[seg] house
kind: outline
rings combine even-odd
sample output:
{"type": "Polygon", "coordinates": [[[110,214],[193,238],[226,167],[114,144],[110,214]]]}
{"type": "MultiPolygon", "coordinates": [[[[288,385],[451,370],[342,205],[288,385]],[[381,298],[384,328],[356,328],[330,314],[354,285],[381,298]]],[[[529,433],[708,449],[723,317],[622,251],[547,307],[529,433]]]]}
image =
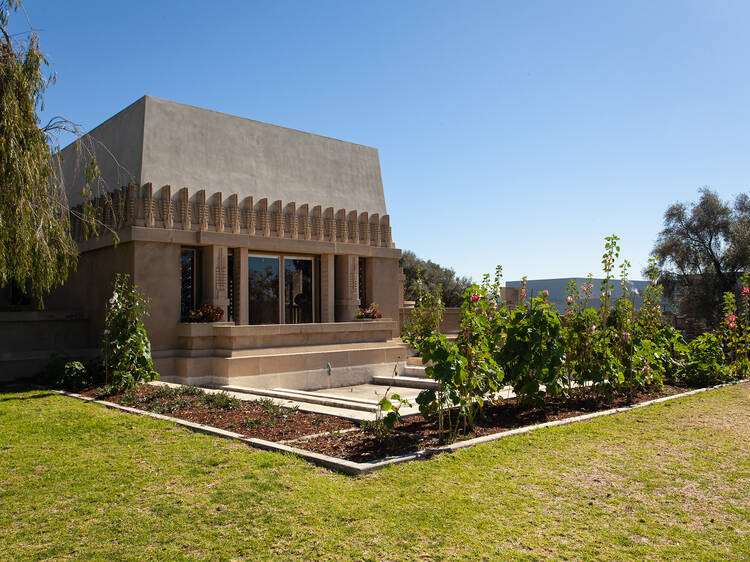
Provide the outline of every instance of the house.
{"type": "MultiPolygon", "coordinates": [[[[9,311],[10,292],[0,293],[0,335],[4,342],[0,355],[0,370],[21,371],[43,360],[57,346],[74,353],[95,352],[102,335],[105,306],[115,272],[128,273],[141,292],[151,299],[151,315],[146,321],[156,369],[164,380],[194,384],[243,384],[258,388],[285,387],[308,389],[366,382],[373,376],[404,368],[405,346],[398,339],[402,274],[397,263],[402,252],[394,246],[384,194],[377,149],[151,97],[144,96],[91,131],[83,140],[94,147],[102,178],[110,191],[92,200],[104,228],[98,237],[87,237],[79,221],[72,222],[80,253],[78,268],[64,285],[47,297],[45,312],[9,311]],[[202,324],[185,322],[189,312],[207,303],[226,311],[221,322],[202,324]],[[384,319],[364,322],[354,320],[359,304],[378,302],[384,319]]],[[[61,151],[70,207],[81,204],[85,180],[74,144],[61,151]]]]}

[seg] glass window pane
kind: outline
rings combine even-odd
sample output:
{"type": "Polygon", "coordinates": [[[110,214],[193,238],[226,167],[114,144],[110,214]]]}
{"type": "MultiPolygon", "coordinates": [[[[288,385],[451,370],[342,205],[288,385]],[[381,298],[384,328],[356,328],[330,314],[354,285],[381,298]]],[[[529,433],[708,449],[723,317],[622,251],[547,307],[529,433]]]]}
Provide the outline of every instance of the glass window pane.
{"type": "Polygon", "coordinates": [[[313,259],[291,258],[284,258],[284,280],[285,324],[313,323],[313,259]]]}
{"type": "Polygon", "coordinates": [[[189,310],[193,310],[196,308],[195,297],[196,297],[195,290],[195,255],[196,253],[194,249],[182,249],[180,258],[181,278],[181,318],[186,318],[189,310]]]}
{"type": "Polygon", "coordinates": [[[274,324],[279,323],[279,265],[277,257],[248,256],[249,319],[249,324],[274,324]]]}

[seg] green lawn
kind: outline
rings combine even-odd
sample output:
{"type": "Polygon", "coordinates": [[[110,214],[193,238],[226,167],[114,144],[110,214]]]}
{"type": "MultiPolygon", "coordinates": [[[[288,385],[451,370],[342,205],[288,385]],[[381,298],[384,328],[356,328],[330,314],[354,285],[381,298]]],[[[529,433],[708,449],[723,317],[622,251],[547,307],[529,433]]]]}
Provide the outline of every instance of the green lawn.
{"type": "Polygon", "coordinates": [[[392,467],[367,477],[353,478],[315,467],[291,456],[258,451],[238,443],[193,433],[167,422],[126,414],[44,391],[16,391],[0,386],[0,559],[49,558],[139,559],[270,557],[274,555],[339,559],[487,558],[622,559],[750,559],[750,384],[742,384],[618,415],[514,437],[428,460],[392,467]]]}

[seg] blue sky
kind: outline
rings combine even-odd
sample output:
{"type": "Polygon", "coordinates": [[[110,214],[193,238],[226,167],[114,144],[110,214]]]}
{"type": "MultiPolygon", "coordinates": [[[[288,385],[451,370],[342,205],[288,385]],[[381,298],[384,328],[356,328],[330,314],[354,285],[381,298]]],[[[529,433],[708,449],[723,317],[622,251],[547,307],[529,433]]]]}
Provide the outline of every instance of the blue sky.
{"type": "MultiPolygon", "coordinates": [[[[47,92],[44,117],[60,114],[90,129],[144,94],[148,94],[379,148],[387,204],[397,245],[477,279],[501,263],[508,279],[599,275],[604,236],[615,232],[622,238],[623,253],[634,265],[632,276],[638,278],[662,224],[663,212],[672,202],[696,200],[698,187],[708,184],[726,199],[750,190],[750,43],[748,2],[536,2],[414,1],[380,2],[273,1],[261,2],[65,2],[25,0],[26,11],[57,74],[57,83],[47,92]]],[[[16,15],[14,31],[25,29],[25,20],[16,15]]]]}

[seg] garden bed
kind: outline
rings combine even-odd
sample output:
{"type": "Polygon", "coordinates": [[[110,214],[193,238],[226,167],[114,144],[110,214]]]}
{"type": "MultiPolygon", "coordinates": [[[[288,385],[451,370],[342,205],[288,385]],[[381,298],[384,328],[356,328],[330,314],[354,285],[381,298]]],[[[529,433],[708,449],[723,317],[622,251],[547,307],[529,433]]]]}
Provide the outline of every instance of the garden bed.
{"type": "MultiPolygon", "coordinates": [[[[143,384],[128,392],[106,397],[107,401],[126,406],[236,433],[249,438],[260,439],[358,463],[365,463],[442,446],[437,417],[426,419],[420,416],[413,416],[397,423],[390,438],[380,441],[353,422],[332,416],[305,412],[279,406],[269,399],[254,401],[236,399],[225,393],[211,394],[194,387],[171,387],[143,384]]],[[[497,404],[485,406],[472,431],[460,436],[459,440],[473,439],[506,431],[632,405],[685,392],[685,388],[666,385],[657,391],[644,392],[636,395],[631,399],[623,394],[606,401],[596,401],[590,398],[552,399],[539,408],[521,408],[513,398],[497,404]]],[[[94,390],[81,392],[85,396],[99,398],[94,390]]]]}
{"type": "MultiPolygon", "coordinates": [[[[356,462],[370,462],[388,457],[441,446],[437,417],[425,418],[416,415],[396,424],[390,440],[379,441],[363,430],[343,434],[331,433],[318,436],[312,439],[291,443],[296,447],[356,462]]],[[[618,408],[682,393],[689,389],[666,385],[661,390],[636,394],[632,400],[625,396],[616,396],[612,401],[596,402],[591,399],[551,400],[542,408],[520,408],[514,397],[495,405],[486,405],[472,431],[460,436],[459,440],[471,439],[514,429],[565,419],[614,408],[618,408]]]]}
{"type": "MultiPolygon", "coordinates": [[[[101,398],[110,402],[154,413],[166,415],[184,420],[241,434],[247,437],[262,439],[276,442],[295,439],[313,434],[357,428],[356,424],[338,417],[304,412],[279,406],[269,399],[256,401],[239,400],[224,393],[210,394],[194,387],[172,387],[141,384],[131,391],[101,398]]],[[[95,390],[81,392],[83,396],[99,398],[95,390]]]]}

